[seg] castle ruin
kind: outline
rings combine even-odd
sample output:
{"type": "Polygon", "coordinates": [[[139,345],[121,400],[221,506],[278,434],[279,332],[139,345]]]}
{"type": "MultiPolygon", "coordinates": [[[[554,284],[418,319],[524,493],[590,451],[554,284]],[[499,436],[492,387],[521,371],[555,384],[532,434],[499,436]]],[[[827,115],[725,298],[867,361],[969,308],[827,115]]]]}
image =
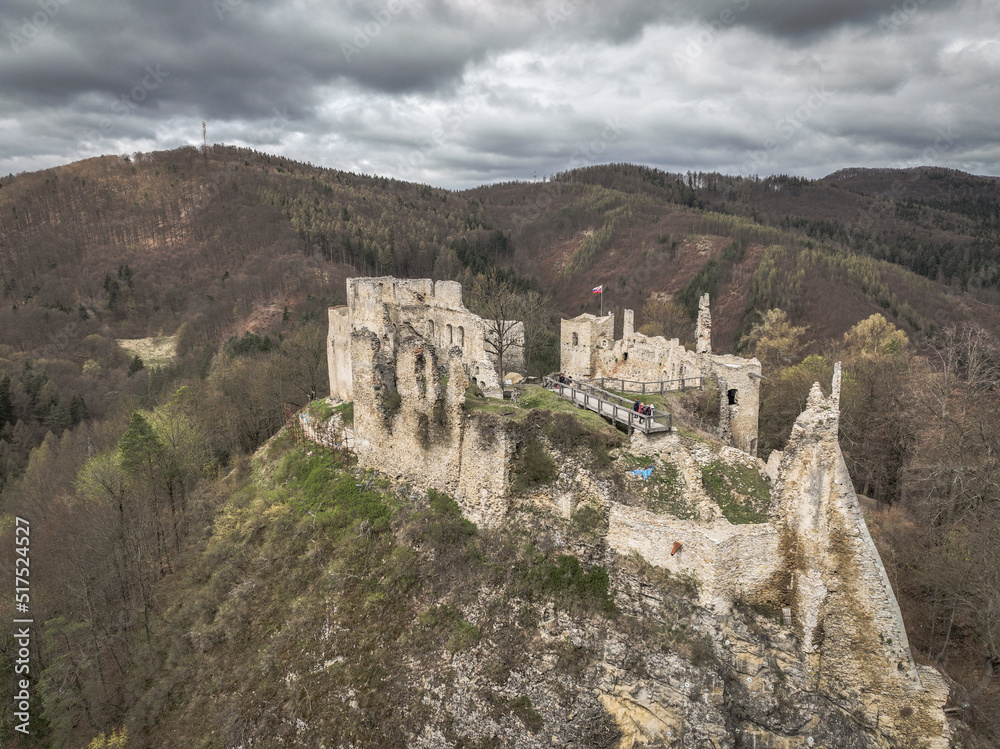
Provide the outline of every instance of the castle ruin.
{"type": "MultiPolygon", "coordinates": [[[[839,444],[840,368],[838,363],[829,396],[815,384],[784,451],[773,453],[767,464],[748,453],[755,444],[760,365],[758,361],[712,355],[707,298],[703,298],[695,352],[686,350],[676,341],[635,334],[630,311],[626,311],[623,340],[613,341],[613,317],[582,316],[563,322],[563,371],[582,378],[606,373],[639,379],[716,376],[731,409],[729,422],[734,446],[710,445],[670,433],[630,435],[629,453],[676,471],[683,500],[698,511],[688,520],[627,502],[609,482],[596,481],[573,459],[561,460],[558,479],[526,492],[514,493],[511,478],[525,435],[514,420],[464,407],[466,390],[472,378],[498,389],[500,382],[481,376],[486,368],[496,376],[482,347],[469,354],[455,340],[456,325],[465,328],[465,344],[479,340],[474,316],[461,306],[460,285],[389,279],[351,279],[348,308],[331,309],[331,389],[349,362],[349,383],[338,383],[334,394],[349,393],[354,401],[354,448],[360,464],[422,488],[432,487],[454,496],[466,517],[487,527],[499,527],[510,515],[525,511],[570,519],[581,505],[596,507],[607,520],[605,543],[608,554],[641,555],[648,563],[697,582],[697,602],[725,622],[737,604],[778,611],[808,680],[800,688],[824,695],[863,723],[882,747],[923,746],[938,749],[948,746],[949,729],[942,709],[949,691],[937,670],[914,663],[894,593],[864,520],[839,444]],[[769,495],[767,514],[758,522],[731,523],[705,490],[703,469],[719,462],[767,476],[769,495]],[[728,389],[736,389],[736,403],[729,403],[728,389]],[[752,410],[752,429],[744,420],[752,410]]],[[[764,690],[764,675],[775,666],[759,656],[739,655],[749,670],[745,688],[764,690]]],[[[790,746],[781,735],[762,736],[761,746],[790,746]]]]}
{"type": "Polygon", "coordinates": [[[712,354],[709,295],[705,294],[699,301],[695,351],[688,350],[676,338],[650,337],[634,331],[634,310],[624,310],[623,333],[621,340],[614,340],[614,313],[599,318],[587,313],[561,322],[560,369],[571,377],[584,379],[611,378],[650,382],[713,378],[718,384],[720,403],[719,438],[752,455],[757,451],[761,366],[756,358],[712,354]]]}
{"type": "MultiPolygon", "coordinates": [[[[347,280],[347,305],[329,308],[329,325],[327,343],[328,365],[331,396],[347,401],[353,400],[353,390],[351,334],[365,329],[375,334],[384,349],[393,350],[408,330],[423,337],[438,348],[458,347],[470,378],[487,396],[500,397],[502,393],[501,373],[497,374],[495,361],[496,341],[489,322],[469,311],[462,302],[462,286],[457,282],[380,277],[376,278],[352,278],[347,280]]],[[[510,372],[523,368],[523,324],[504,325],[505,334],[509,337],[504,366],[510,372]]]]}

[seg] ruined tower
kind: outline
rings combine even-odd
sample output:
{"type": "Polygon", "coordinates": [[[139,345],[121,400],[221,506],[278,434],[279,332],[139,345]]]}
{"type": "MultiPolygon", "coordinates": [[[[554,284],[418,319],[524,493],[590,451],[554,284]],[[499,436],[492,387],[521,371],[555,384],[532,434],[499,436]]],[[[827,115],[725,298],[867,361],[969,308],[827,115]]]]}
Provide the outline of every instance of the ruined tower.
{"type": "Polygon", "coordinates": [[[696,330],[696,353],[700,355],[708,355],[712,354],[711,333],[710,295],[706,292],[699,300],[699,307],[696,330]]]}

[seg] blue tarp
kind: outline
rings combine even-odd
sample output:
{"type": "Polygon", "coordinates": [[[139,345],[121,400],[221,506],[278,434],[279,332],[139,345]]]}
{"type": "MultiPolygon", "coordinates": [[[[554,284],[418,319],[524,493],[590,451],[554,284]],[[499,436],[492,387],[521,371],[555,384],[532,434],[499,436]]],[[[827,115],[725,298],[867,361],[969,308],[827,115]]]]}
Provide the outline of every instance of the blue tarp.
{"type": "Polygon", "coordinates": [[[643,481],[648,480],[653,470],[653,465],[648,468],[644,469],[635,469],[631,472],[638,476],[642,477],[643,481]]]}

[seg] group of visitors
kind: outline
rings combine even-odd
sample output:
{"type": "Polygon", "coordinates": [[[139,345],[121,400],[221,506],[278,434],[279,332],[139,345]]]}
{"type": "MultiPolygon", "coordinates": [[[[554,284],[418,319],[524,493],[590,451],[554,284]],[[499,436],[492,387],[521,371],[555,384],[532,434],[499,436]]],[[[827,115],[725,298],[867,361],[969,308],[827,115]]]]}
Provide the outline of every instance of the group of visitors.
{"type": "Polygon", "coordinates": [[[652,417],[654,414],[654,407],[650,404],[642,404],[639,399],[636,399],[633,405],[633,411],[643,416],[647,416],[652,417]]]}

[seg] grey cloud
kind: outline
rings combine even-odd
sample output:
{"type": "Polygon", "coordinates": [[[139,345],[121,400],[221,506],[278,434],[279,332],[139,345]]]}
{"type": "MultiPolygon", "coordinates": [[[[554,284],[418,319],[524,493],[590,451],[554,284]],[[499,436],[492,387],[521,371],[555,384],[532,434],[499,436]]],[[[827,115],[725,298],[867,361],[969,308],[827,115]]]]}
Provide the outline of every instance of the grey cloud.
{"type": "MultiPolygon", "coordinates": [[[[711,0],[702,3],[580,0],[368,0],[331,4],[307,0],[294,4],[265,0],[121,0],[113,5],[54,0],[58,9],[26,45],[15,50],[9,37],[0,38],[0,119],[0,171],[47,166],[100,152],[197,142],[205,118],[212,139],[261,147],[315,163],[455,186],[560,171],[584,163],[633,160],[669,169],[738,170],[751,153],[774,141],[759,169],[819,176],[830,164],[888,164],[919,157],[939,127],[952,126],[962,137],[940,159],[956,166],[971,162],[991,171],[999,168],[994,124],[1000,113],[1000,54],[993,49],[1000,20],[996,9],[970,0],[804,0],[711,0]],[[599,142],[605,120],[613,115],[622,121],[616,139],[599,142]],[[833,94],[820,108],[808,106],[816,86],[833,94]],[[143,87],[150,68],[168,74],[153,88],[143,87]]],[[[32,0],[10,0],[0,11],[0,29],[15,31],[42,6],[32,0]]]]}

